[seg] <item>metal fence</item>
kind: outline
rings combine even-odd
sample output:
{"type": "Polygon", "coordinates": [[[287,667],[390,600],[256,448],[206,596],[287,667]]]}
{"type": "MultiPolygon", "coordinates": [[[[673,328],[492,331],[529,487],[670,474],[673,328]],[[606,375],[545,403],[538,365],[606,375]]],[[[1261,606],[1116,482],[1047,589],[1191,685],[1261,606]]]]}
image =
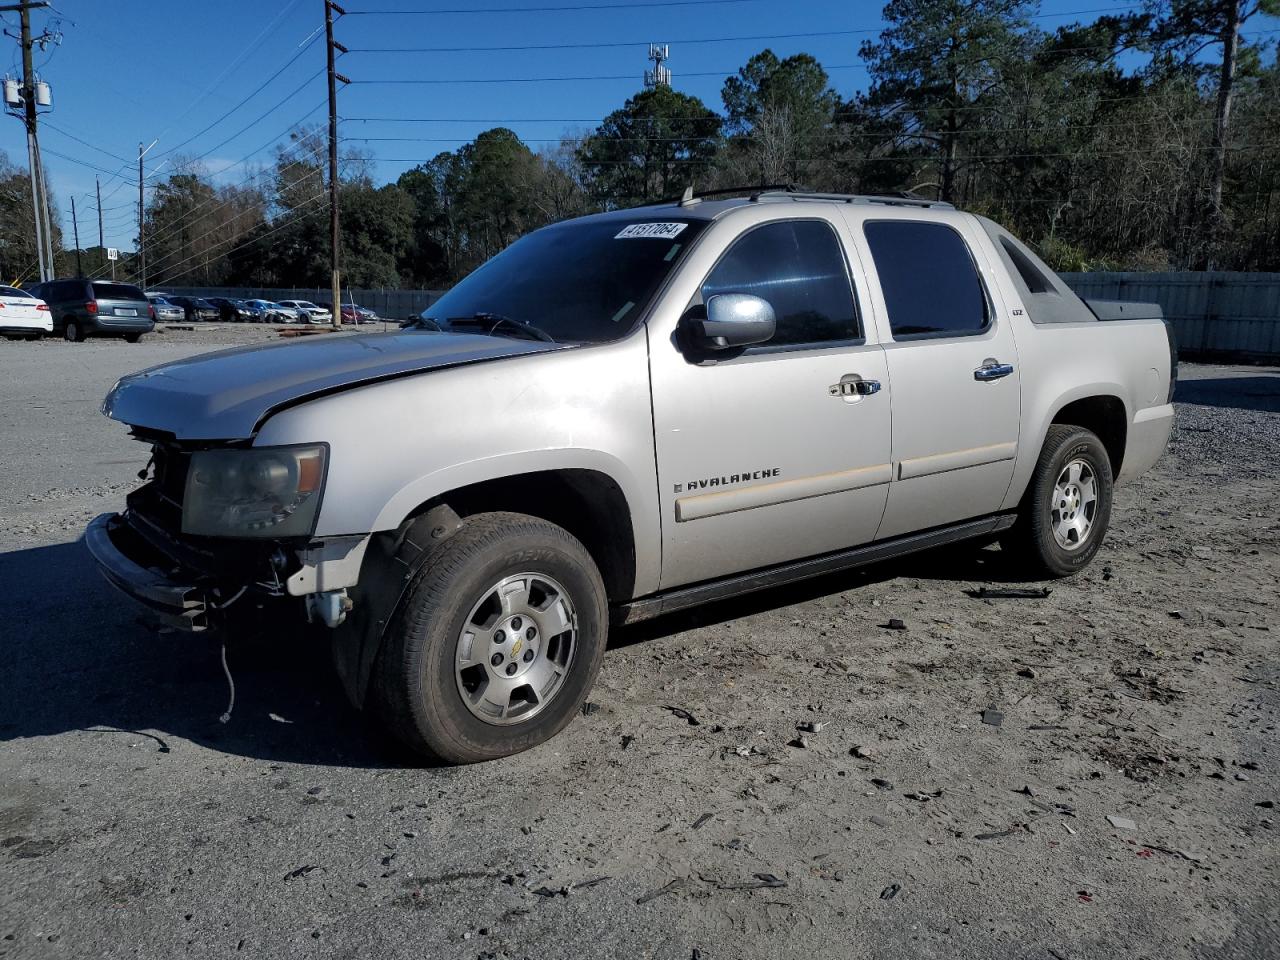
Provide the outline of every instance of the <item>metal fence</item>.
{"type": "MultiPolygon", "coordinates": [[[[396,320],[405,319],[422,311],[442,295],[443,291],[431,290],[369,289],[343,288],[342,297],[344,304],[353,303],[372,309],[381,317],[396,320]]],[[[161,292],[175,295],[199,297],[222,297],[240,299],[261,299],[270,301],[303,300],[328,305],[332,299],[331,288],[267,288],[229,287],[219,288],[165,286],[148,289],[148,292],[161,292]]]]}
{"type": "Polygon", "coordinates": [[[1141,273],[1131,272],[1061,273],[1063,280],[1084,298],[1155,302],[1162,306],[1165,317],[1172,322],[1182,353],[1209,358],[1244,358],[1262,360],[1280,360],[1280,273],[1194,272],[1141,273]]]}

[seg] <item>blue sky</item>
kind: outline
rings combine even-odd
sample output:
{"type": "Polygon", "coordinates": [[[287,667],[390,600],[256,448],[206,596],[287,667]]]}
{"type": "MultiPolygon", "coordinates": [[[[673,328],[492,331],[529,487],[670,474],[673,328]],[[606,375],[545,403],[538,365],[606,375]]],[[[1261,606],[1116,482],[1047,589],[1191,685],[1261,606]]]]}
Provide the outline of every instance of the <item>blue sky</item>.
{"type": "MultiPolygon", "coordinates": [[[[731,0],[715,3],[547,12],[392,14],[386,11],[618,4],[622,0],[347,0],[335,36],[353,51],[340,58],[338,70],[357,82],[339,92],[342,137],[416,139],[352,141],[377,159],[374,176],[382,182],[496,124],[510,127],[536,147],[592,125],[641,87],[649,41],[670,43],[673,85],[719,110],[722,81],[766,45],[782,56],[809,51],[827,67],[835,87],[846,96],[867,83],[856,48],[881,28],[882,3],[859,0],[731,0]],[[414,53],[362,52],[369,48],[474,47],[536,44],[585,44],[575,49],[414,53]],[[620,77],[556,82],[458,82],[522,77],[620,77]],[[770,38],[694,43],[708,38],[766,37],[770,38]],[[422,85],[405,80],[452,81],[422,85]]],[[[32,24],[61,30],[63,43],[35,56],[39,73],[53,85],[54,108],[40,127],[46,167],[71,245],[70,197],[75,194],[84,246],[97,242],[94,175],[101,176],[107,245],[131,249],[136,229],[136,156],[138,143],[158,140],[146,157],[147,174],[162,178],[179,156],[196,157],[223,182],[240,182],[272,159],[272,148],[295,123],[325,121],[323,0],[55,0],[56,12],[36,11],[32,24]]],[[[1044,0],[1038,23],[1047,28],[1127,8],[1115,0],[1044,0]]],[[[0,119],[0,149],[25,166],[25,140],[19,120],[0,119]]],[[[21,75],[16,42],[2,37],[8,75],[21,75]]],[[[6,14],[5,24],[16,31],[16,14],[6,14]]]]}

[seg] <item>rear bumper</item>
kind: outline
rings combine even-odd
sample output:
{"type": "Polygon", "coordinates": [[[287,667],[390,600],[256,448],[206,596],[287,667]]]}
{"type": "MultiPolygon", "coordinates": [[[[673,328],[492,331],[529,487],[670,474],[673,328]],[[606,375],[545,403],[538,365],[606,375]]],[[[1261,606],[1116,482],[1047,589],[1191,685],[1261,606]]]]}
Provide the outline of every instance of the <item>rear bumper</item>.
{"type": "Polygon", "coordinates": [[[145,608],[165,625],[189,632],[200,632],[208,628],[209,600],[204,590],[193,583],[186,583],[174,579],[149,563],[146,553],[136,535],[131,536],[123,518],[115,514],[102,514],[92,521],[83,535],[85,545],[107,581],[145,608]]]}
{"type": "Polygon", "coordinates": [[[5,322],[0,323],[0,334],[16,334],[53,333],[53,324],[51,318],[27,320],[7,318],[5,322]]]}
{"type": "Polygon", "coordinates": [[[1125,482],[1133,479],[1149,470],[1159,459],[1166,449],[1171,432],[1174,416],[1174,409],[1171,403],[1139,410],[1129,428],[1123,463],[1117,482],[1125,482]]]}
{"type": "Polygon", "coordinates": [[[107,335],[117,334],[153,332],[154,323],[149,317],[133,318],[106,318],[98,317],[91,320],[89,324],[90,332],[107,335]]]}

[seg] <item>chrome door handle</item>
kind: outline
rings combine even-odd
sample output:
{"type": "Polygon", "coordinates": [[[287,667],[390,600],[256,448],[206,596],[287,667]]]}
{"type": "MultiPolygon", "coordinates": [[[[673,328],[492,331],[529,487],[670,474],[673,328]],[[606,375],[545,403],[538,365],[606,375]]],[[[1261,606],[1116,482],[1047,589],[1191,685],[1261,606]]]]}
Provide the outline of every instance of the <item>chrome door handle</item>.
{"type": "Polygon", "coordinates": [[[973,375],[975,380],[986,382],[1000,379],[1013,373],[1015,368],[1012,364],[998,362],[993,359],[987,358],[980,367],[974,370],[973,375]]]}
{"type": "Polygon", "coordinates": [[[876,380],[850,379],[843,379],[838,383],[832,385],[828,388],[830,396],[839,397],[845,397],[866,396],[874,394],[881,390],[881,383],[876,380]]]}

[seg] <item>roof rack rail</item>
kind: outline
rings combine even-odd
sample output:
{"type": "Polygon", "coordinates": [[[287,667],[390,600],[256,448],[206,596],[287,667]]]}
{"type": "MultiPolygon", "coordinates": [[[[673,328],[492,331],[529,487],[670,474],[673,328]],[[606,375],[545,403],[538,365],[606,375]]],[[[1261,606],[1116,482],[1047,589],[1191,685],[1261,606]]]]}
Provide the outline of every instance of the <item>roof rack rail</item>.
{"type": "Polygon", "coordinates": [[[746,195],[751,203],[765,199],[826,200],[853,204],[857,203],[908,206],[926,208],[954,209],[953,203],[922,198],[909,193],[902,193],[887,195],[863,195],[810,191],[793,184],[770,184],[764,185],[731,187],[712,189],[696,194],[692,185],[686,188],[681,196],[657,201],[655,205],[677,204],[681,206],[691,206],[706,198],[746,195]]]}
{"type": "Polygon", "coordinates": [[[742,194],[757,195],[768,192],[796,192],[799,188],[791,184],[767,184],[765,185],[754,185],[727,187],[695,192],[692,185],[688,186],[680,197],[671,197],[656,201],[654,205],[663,205],[673,203],[677,203],[681,205],[690,205],[708,197],[727,196],[742,194]]]}
{"type": "Polygon", "coordinates": [[[927,199],[908,194],[880,195],[861,195],[819,192],[799,191],[793,188],[786,190],[765,190],[752,198],[753,200],[769,197],[800,199],[816,199],[850,203],[859,203],[907,206],[926,208],[954,209],[953,204],[944,201],[927,199]]]}

